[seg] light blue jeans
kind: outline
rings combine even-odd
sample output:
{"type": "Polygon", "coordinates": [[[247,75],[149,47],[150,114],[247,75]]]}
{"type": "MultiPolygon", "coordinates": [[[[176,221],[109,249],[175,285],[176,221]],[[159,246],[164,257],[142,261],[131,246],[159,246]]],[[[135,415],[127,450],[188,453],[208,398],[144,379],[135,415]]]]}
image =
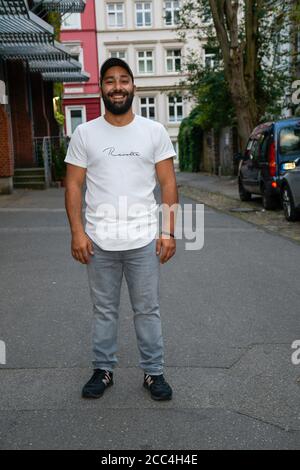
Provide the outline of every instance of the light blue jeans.
{"type": "Polygon", "coordinates": [[[90,256],[90,261],[87,267],[89,284],[93,308],[93,367],[112,371],[118,362],[116,357],[117,347],[117,333],[121,286],[124,271],[134,316],[134,323],[140,357],[140,366],[146,374],[158,375],[163,373],[163,341],[159,305],[159,282],[160,266],[159,257],[156,253],[156,238],[144,247],[122,251],[113,251],[103,250],[93,242],[94,255],[90,256]]]}

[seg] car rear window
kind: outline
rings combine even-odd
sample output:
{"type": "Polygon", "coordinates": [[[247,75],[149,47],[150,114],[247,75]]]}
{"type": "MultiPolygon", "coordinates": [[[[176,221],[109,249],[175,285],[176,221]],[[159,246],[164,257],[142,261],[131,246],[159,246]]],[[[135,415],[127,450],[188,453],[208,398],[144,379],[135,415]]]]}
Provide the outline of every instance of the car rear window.
{"type": "Polygon", "coordinates": [[[294,159],[300,156],[300,126],[288,126],[280,130],[279,137],[279,150],[280,154],[284,160],[290,159],[294,159]]]}

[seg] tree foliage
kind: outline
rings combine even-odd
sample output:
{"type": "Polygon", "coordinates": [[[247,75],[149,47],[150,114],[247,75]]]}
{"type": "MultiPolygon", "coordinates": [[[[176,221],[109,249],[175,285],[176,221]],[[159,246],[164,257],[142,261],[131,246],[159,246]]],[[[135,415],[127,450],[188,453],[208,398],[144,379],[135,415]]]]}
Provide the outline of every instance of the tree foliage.
{"type": "Polygon", "coordinates": [[[278,115],[282,105],[279,99],[283,94],[284,88],[291,77],[289,73],[288,56],[282,45],[289,42],[290,30],[287,25],[291,20],[291,0],[282,1],[274,0],[186,0],[182,6],[178,27],[179,37],[184,38],[191,29],[195,37],[207,47],[214,47],[218,52],[219,57],[212,70],[203,64],[201,57],[189,57],[182,69],[188,73],[185,83],[190,89],[190,93],[203,108],[208,123],[212,121],[213,110],[215,108],[216,126],[220,125],[223,116],[225,125],[235,117],[241,144],[244,145],[254,125],[265,118],[278,115]]]}

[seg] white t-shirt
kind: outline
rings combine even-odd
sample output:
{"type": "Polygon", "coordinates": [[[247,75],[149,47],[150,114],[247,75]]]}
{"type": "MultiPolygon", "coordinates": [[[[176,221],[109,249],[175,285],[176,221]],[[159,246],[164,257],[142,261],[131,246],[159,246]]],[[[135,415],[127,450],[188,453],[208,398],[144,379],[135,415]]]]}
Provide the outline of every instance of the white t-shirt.
{"type": "Polygon", "coordinates": [[[85,230],[88,236],[101,248],[105,250],[127,250],[141,247],[151,242],[157,236],[157,206],[153,192],[156,185],[155,164],[165,159],[176,156],[170,137],[162,124],[135,114],[134,119],[130,124],[123,126],[116,126],[109,124],[103,116],[78,126],[72,136],[66,157],[65,162],[87,169],[86,174],[86,223],[85,230]]]}

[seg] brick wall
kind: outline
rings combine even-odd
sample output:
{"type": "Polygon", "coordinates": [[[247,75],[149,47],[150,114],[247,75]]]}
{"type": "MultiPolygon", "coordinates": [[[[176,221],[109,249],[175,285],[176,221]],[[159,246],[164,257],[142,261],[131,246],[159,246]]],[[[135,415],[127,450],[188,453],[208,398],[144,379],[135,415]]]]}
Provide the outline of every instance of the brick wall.
{"type": "Polygon", "coordinates": [[[11,131],[10,127],[9,116],[5,109],[4,105],[0,104],[0,177],[8,177],[13,175],[13,152],[11,138],[11,131]]]}
{"type": "Polygon", "coordinates": [[[28,92],[28,80],[26,67],[22,61],[8,61],[7,66],[7,72],[9,89],[8,93],[11,112],[12,131],[14,146],[14,153],[15,167],[30,167],[35,166],[33,143],[33,128],[31,118],[31,113],[29,105],[28,92]]]}

